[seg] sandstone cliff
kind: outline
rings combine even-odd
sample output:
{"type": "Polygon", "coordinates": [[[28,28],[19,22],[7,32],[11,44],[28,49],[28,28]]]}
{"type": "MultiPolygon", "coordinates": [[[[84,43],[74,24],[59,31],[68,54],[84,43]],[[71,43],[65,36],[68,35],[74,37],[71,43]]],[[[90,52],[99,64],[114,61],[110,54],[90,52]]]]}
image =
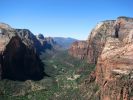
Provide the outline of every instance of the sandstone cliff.
{"type": "Polygon", "coordinates": [[[113,26],[115,22],[114,20],[107,20],[109,21],[104,21],[97,24],[95,28],[92,30],[88,39],[89,40],[83,41],[85,42],[81,41],[80,43],[80,41],[76,43],[72,43],[74,44],[70,47],[69,52],[69,54],[75,57],[77,57],[81,59],[81,58],[88,59],[86,60],[90,63],[96,64],[97,63],[97,59],[98,57],[101,53],[106,41],[106,38],[111,36],[112,34],[113,26]]]}
{"type": "Polygon", "coordinates": [[[74,57],[80,58],[81,59],[85,59],[87,57],[88,45],[87,41],[77,41],[73,43],[69,50],[69,54],[73,56],[74,57]]]}
{"type": "Polygon", "coordinates": [[[18,30],[11,28],[9,25],[2,23],[0,25],[0,78],[7,78],[15,80],[21,80],[32,79],[36,80],[41,79],[44,75],[44,68],[43,64],[40,59],[36,52],[36,48],[34,48],[34,44],[35,44],[37,40],[33,34],[28,34],[32,32],[30,32],[27,30],[18,30]]]}
{"type": "Polygon", "coordinates": [[[93,71],[93,77],[91,74],[87,80],[86,80],[84,85],[81,85],[82,89],[81,90],[86,93],[85,98],[86,96],[89,100],[92,96],[94,96],[96,100],[132,100],[133,98],[133,48],[133,18],[125,17],[118,17],[117,20],[105,21],[99,23],[92,31],[88,39],[86,44],[81,46],[80,43],[74,44],[76,43],[73,44],[69,51],[70,54],[76,57],[83,58],[87,59],[89,63],[94,63],[96,64],[96,68],[95,73],[93,71]],[[85,87],[92,88],[92,84],[93,82],[93,85],[98,84],[99,88],[99,90],[95,93],[90,91],[85,87]],[[91,96],[88,94],[93,93],[91,96]],[[94,83],[94,78],[96,79],[94,83]],[[78,48],[78,47],[82,47],[82,48],[78,48]],[[82,49],[84,48],[88,48],[86,49],[82,49]]]}
{"type": "Polygon", "coordinates": [[[96,64],[97,62],[97,60],[102,51],[108,37],[119,37],[119,39],[125,41],[126,44],[126,42],[130,42],[132,41],[131,36],[131,34],[129,34],[133,31],[130,32],[130,29],[132,29],[132,18],[122,17],[120,17],[116,20],[109,20],[103,21],[97,24],[96,26],[91,32],[87,40],[85,41],[81,41],[73,43],[74,44],[70,47],[69,52],[69,54],[75,57],[82,59],[87,59],[89,64],[90,63],[96,64]],[[126,21],[127,23],[125,26],[126,21]],[[119,32],[119,36],[118,34],[119,32]],[[86,48],[88,49],[85,49],[86,48]]]}
{"type": "Polygon", "coordinates": [[[101,90],[101,100],[132,100],[133,96],[132,94],[133,92],[133,83],[132,85],[133,79],[133,71],[133,41],[132,43],[133,37],[133,19],[131,18],[123,17],[119,17],[116,21],[114,25],[113,31],[116,37],[111,37],[107,38],[107,40],[103,50],[100,56],[99,56],[96,68],[96,81],[99,85],[101,90]],[[119,26],[119,27],[117,26],[118,24],[119,26]],[[120,29],[117,29],[118,28],[120,29]]]}

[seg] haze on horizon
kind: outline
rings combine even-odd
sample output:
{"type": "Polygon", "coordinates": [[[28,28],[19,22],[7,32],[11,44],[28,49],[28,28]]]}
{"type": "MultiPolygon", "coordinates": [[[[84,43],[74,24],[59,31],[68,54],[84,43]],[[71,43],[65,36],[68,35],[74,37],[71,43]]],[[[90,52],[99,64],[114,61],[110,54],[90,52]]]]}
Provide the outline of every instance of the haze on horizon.
{"type": "Polygon", "coordinates": [[[0,12],[0,22],[2,22],[6,23],[10,25],[14,28],[24,28],[29,29],[35,34],[41,33],[45,36],[58,37],[70,37],[82,40],[87,39],[89,33],[92,29],[99,21],[116,19],[116,18],[120,16],[124,16],[133,17],[133,12],[132,14],[133,5],[132,7],[133,1],[131,0],[107,0],[109,1],[101,0],[1,0],[0,12]]]}

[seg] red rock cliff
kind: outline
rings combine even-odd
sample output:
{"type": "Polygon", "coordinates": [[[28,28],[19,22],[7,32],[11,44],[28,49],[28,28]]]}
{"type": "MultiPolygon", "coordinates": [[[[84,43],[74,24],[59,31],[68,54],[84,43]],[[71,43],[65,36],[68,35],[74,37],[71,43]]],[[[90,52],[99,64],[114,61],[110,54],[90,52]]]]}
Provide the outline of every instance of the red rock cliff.
{"type": "Polygon", "coordinates": [[[116,21],[114,25],[113,31],[115,35],[118,38],[111,37],[107,38],[107,40],[103,50],[100,56],[99,56],[96,68],[96,81],[99,85],[101,90],[101,100],[132,100],[133,98],[133,94],[132,96],[133,90],[133,71],[133,40],[133,19],[131,18],[123,17],[119,17],[116,21]],[[119,25],[119,29],[116,28],[118,28],[117,25],[119,25]]]}
{"type": "Polygon", "coordinates": [[[77,57],[81,59],[85,59],[87,56],[87,50],[88,46],[87,41],[78,41],[74,42],[72,46],[71,46],[69,50],[69,54],[75,57],[77,57]]]}
{"type": "Polygon", "coordinates": [[[106,41],[106,38],[111,36],[112,34],[113,26],[115,22],[114,20],[108,20],[110,21],[105,21],[98,23],[96,27],[92,30],[88,39],[89,40],[82,42],[84,41],[73,43],[73,44],[69,50],[69,54],[75,57],[77,57],[83,59],[84,59],[84,58],[88,60],[89,64],[90,63],[96,64],[97,63],[97,59],[98,57],[101,53],[106,41]]]}
{"type": "MultiPolygon", "coordinates": [[[[88,61],[90,63],[95,63],[96,65],[95,75],[96,79],[95,81],[99,86],[99,90],[96,94],[97,98],[97,100],[133,100],[133,18],[123,17],[118,17],[117,20],[109,21],[105,21],[98,24],[92,31],[88,39],[86,45],[84,45],[83,44],[81,50],[79,47],[78,49],[79,44],[73,44],[69,51],[71,55],[74,55],[75,57],[79,57],[78,54],[79,55],[83,53],[80,57],[80,58],[84,58],[85,57],[88,61]],[[85,47],[83,47],[87,45],[87,49],[83,50],[82,48],[86,48],[85,47]]],[[[89,88],[89,83],[88,86],[89,88]]]]}

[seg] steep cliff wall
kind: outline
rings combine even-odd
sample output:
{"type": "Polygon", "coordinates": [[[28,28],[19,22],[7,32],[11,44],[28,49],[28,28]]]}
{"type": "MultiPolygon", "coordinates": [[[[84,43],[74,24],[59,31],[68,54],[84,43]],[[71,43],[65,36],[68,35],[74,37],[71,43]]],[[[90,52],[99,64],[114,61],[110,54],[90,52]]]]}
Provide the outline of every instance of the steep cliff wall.
{"type": "Polygon", "coordinates": [[[3,56],[2,63],[2,78],[6,78],[14,80],[24,80],[29,79],[38,80],[42,78],[43,78],[44,74],[44,68],[43,64],[39,58],[39,57],[35,52],[33,48],[30,48],[24,44],[18,36],[14,36],[16,37],[12,37],[8,44],[6,45],[6,49],[4,51],[2,55],[3,56]]]}
{"type": "Polygon", "coordinates": [[[57,48],[55,47],[59,48],[59,46],[54,40],[52,37],[45,37],[41,34],[40,34],[35,37],[38,39],[39,43],[41,43],[41,52],[46,52],[44,51],[48,49],[51,50],[53,49],[53,50],[57,48]]]}
{"type": "Polygon", "coordinates": [[[132,85],[133,79],[132,80],[133,74],[133,41],[132,43],[133,37],[133,19],[131,18],[123,17],[119,17],[116,21],[114,25],[115,26],[113,29],[114,32],[116,37],[111,37],[107,38],[107,40],[103,50],[100,56],[99,56],[96,68],[96,81],[99,85],[101,90],[101,100],[132,100],[133,96],[132,94],[133,92],[133,83],[132,85]],[[119,29],[116,28],[118,28],[117,25],[119,25],[119,29]]]}
{"type": "Polygon", "coordinates": [[[36,52],[35,53],[36,49],[32,41],[34,41],[34,36],[33,34],[30,34],[30,37],[32,36],[33,38],[29,38],[29,33],[28,35],[27,30],[20,30],[23,31],[27,31],[25,32],[18,32],[18,30],[11,28],[9,25],[2,23],[0,25],[0,78],[6,78],[16,80],[22,80],[31,79],[36,80],[41,79],[44,75],[44,68],[43,64],[40,59],[36,52]],[[24,33],[22,34],[20,36],[20,33],[24,33]]]}
{"type": "Polygon", "coordinates": [[[88,39],[88,40],[83,42],[82,40],[80,43],[80,41],[76,43],[72,43],[74,44],[70,47],[69,52],[69,54],[75,57],[81,58],[84,59],[84,58],[87,59],[88,63],[91,63],[95,64],[97,63],[97,59],[98,57],[101,53],[106,41],[106,38],[111,36],[113,32],[112,33],[113,29],[113,26],[115,22],[114,20],[107,20],[109,21],[104,21],[97,24],[95,28],[92,30],[88,39]]]}
{"type": "Polygon", "coordinates": [[[82,94],[84,95],[89,99],[91,98],[89,94],[90,94],[95,97],[96,97],[96,100],[132,100],[133,98],[133,18],[125,17],[119,17],[114,21],[115,20],[109,21],[104,21],[99,23],[92,31],[87,41],[87,44],[81,46],[83,47],[78,49],[80,43],[76,44],[73,44],[69,51],[70,51],[70,54],[76,57],[83,58],[85,57],[88,61],[90,63],[95,63],[96,65],[96,69],[93,75],[94,76],[90,75],[90,76],[81,87],[83,87],[81,90],[87,94],[82,94]],[[86,89],[86,85],[88,88],[92,88],[92,81],[90,81],[92,77],[96,78],[95,83],[93,79],[94,85],[98,83],[99,89],[96,93],[90,91],[86,89]],[[81,49],[85,47],[87,45],[87,49],[81,49]],[[78,56],[83,53],[80,57],[78,56]]]}
{"type": "Polygon", "coordinates": [[[73,56],[74,57],[76,57],[82,59],[88,58],[87,57],[88,44],[87,41],[77,41],[73,43],[73,44],[69,49],[69,54],[73,56]]]}

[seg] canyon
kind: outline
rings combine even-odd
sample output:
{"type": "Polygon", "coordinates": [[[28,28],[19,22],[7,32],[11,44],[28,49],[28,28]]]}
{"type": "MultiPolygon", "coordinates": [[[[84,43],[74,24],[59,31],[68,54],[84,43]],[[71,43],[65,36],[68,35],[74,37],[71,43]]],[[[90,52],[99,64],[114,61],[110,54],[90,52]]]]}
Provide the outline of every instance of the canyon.
{"type": "Polygon", "coordinates": [[[2,23],[0,25],[0,87],[0,99],[5,100],[12,100],[8,98],[13,98],[13,100],[22,99],[30,100],[34,99],[47,100],[94,100],[133,100],[133,18],[122,16],[114,20],[107,20],[99,22],[92,30],[89,35],[87,40],[80,41],[75,39],[68,38],[69,44],[66,42],[67,38],[61,38],[57,37],[55,38],[49,37],[45,37],[41,34],[35,35],[27,29],[15,29],[6,24],[2,23]],[[62,48],[63,43],[67,45],[62,48]],[[71,47],[68,49],[69,45],[71,47]]]}
{"type": "Polygon", "coordinates": [[[81,59],[83,58],[88,60],[87,61],[90,63],[94,63],[96,64],[96,68],[92,75],[92,78],[90,74],[90,80],[88,77],[88,86],[91,82],[91,79],[97,83],[99,87],[99,91],[97,91],[96,96],[97,97],[101,100],[132,100],[133,98],[132,92],[133,90],[133,86],[132,82],[133,82],[132,76],[133,62],[132,63],[133,57],[133,18],[125,17],[121,16],[123,17],[118,17],[117,20],[109,20],[98,23],[95,28],[91,31],[89,38],[85,42],[85,44],[82,43],[83,41],[77,43],[73,43],[69,51],[69,54],[73,56],[77,57],[81,59]],[[78,53],[76,52],[81,51],[78,53]],[[94,79],[95,76],[95,81],[94,79]]]}
{"type": "Polygon", "coordinates": [[[41,79],[45,76],[44,69],[44,65],[39,57],[39,54],[41,54],[41,52],[45,52],[45,50],[49,49],[53,49],[54,47],[53,45],[57,46],[52,38],[45,38],[40,36],[42,35],[36,36],[27,29],[15,29],[4,23],[1,23],[0,26],[0,77],[1,79],[6,78],[14,80],[25,80],[30,79],[37,80],[41,79]]]}

